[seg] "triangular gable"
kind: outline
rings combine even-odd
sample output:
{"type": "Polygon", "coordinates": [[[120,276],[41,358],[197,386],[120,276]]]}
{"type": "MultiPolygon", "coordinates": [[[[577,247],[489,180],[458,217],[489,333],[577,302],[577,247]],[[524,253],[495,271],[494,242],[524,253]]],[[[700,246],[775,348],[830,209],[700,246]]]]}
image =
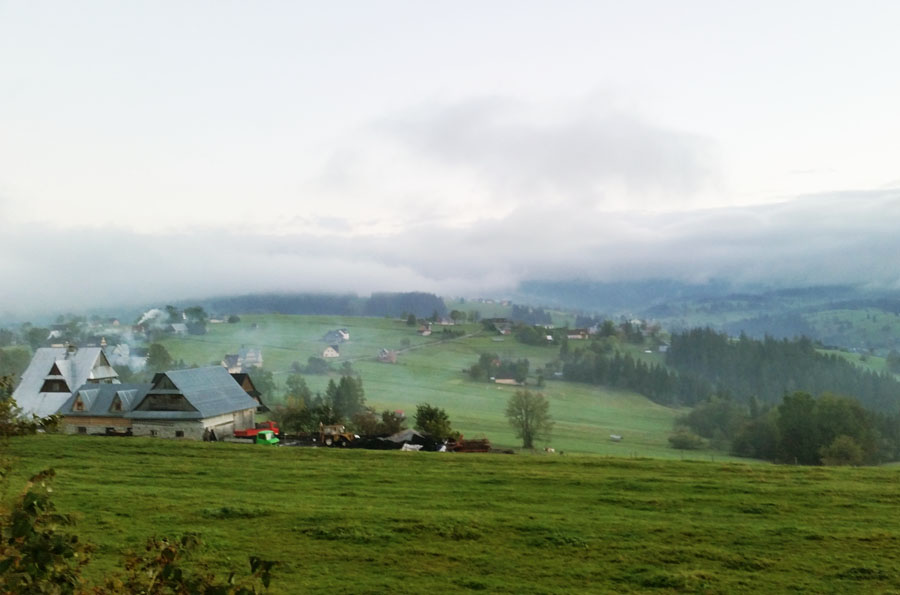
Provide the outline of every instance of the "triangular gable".
{"type": "Polygon", "coordinates": [[[123,411],[124,407],[121,397],[117,394],[113,399],[110,408],[109,412],[119,412],[123,411]]]}
{"type": "Polygon", "coordinates": [[[102,366],[106,366],[111,367],[110,363],[105,355],[104,351],[101,350],[97,359],[94,364],[93,368],[97,368],[102,366]]]}
{"type": "Polygon", "coordinates": [[[54,362],[48,374],[48,376],[61,376],[63,375],[59,368],[57,363],[55,362],[54,362]]]}
{"type": "Polygon", "coordinates": [[[167,375],[161,374],[154,384],[151,390],[155,391],[158,390],[179,390],[167,375]]]}

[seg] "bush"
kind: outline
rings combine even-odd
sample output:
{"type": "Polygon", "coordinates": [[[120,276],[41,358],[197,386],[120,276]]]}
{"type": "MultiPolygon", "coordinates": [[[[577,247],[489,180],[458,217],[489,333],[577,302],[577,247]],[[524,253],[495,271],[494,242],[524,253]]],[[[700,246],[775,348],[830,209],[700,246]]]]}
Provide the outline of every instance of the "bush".
{"type": "Polygon", "coordinates": [[[672,448],[683,450],[697,450],[703,448],[705,445],[705,441],[698,435],[685,429],[681,429],[670,435],[668,439],[672,448]]]}

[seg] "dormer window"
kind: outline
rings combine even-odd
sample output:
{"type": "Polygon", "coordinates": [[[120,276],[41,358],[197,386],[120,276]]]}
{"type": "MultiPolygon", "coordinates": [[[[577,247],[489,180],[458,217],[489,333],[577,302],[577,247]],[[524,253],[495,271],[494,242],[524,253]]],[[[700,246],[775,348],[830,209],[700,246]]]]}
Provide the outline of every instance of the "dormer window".
{"type": "Polygon", "coordinates": [[[121,412],[122,410],[122,404],[121,399],[117,396],[113,401],[111,409],[114,411],[121,412]]]}
{"type": "Polygon", "coordinates": [[[84,411],[84,404],[80,397],[75,400],[73,407],[74,412],[75,411],[84,411]]]}

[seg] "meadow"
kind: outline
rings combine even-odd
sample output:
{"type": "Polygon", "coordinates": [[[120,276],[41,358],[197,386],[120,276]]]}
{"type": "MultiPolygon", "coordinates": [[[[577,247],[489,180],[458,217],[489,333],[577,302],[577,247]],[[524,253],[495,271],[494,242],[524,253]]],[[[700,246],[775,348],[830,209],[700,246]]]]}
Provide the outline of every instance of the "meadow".
{"type": "MultiPolygon", "coordinates": [[[[303,375],[313,392],[324,391],[329,378],[337,378],[340,366],[348,360],[363,380],[367,403],[379,410],[401,410],[412,416],[418,403],[426,403],[446,409],[454,427],[469,438],[488,437],[497,448],[512,448],[520,445],[503,415],[507,399],[518,388],[470,380],[464,372],[484,352],[496,353],[505,359],[528,358],[531,364],[530,390],[541,390],[550,400],[550,412],[555,422],[551,439],[538,446],[551,446],[558,450],[617,456],[680,457],[680,453],[669,448],[667,440],[676,417],[684,411],[659,405],[635,393],[549,379],[543,388],[535,388],[537,371],[558,356],[558,346],[526,346],[509,337],[483,332],[480,323],[450,327],[465,332],[468,336],[444,341],[439,326],[431,337],[418,336],[415,328],[395,319],[327,316],[244,315],[238,324],[211,324],[206,335],[168,338],[161,342],[175,359],[198,365],[218,364],[226,353],[236,353],[241,346],[262,348],[265,369],[272,371],[281,389],[294,361],[304,366],[310,356],[320,356],[327,343],[321,339],[331,329],[348,328],[351,340],[340,345],[341,357],[331,362],[335,371],[330,375],[303,375]],[[381,348],[400,350],[397,364],[379,363],[375,357],[381,348]],[[622,443],[610,442],[610,434],[623,435],[622,443]]],[[[644,354],[642,350],[629,345],[636,357],[658,360],[659,354],[644,354]]],[[[278,395],[268,402],[278,402],[278,395]]]]}
{"type": "Polygon", "coordinates": [[[272,593],[340,592],[371,593],[469,592],[510,593],[781,593],[883,593],[900,591],[900,523],[895,512],[900,501],[898,468],[810,468],[722,462],[632,459],[592,456],[419,453],[277,447],[146,439],[40,435],[12,439],[4,448],[15,464],[7,500],[13,497],[30,474],[47,467],[55,467],[54,498],[58,510],[76,515],[78,535],[99,547],[86,573],[98,578],[116,566],[125,550],[139,548],[147,537],[199,532],[205,544],[192,562],[221,572],[245,566],[249,554],[277,560],[272,593]]]}

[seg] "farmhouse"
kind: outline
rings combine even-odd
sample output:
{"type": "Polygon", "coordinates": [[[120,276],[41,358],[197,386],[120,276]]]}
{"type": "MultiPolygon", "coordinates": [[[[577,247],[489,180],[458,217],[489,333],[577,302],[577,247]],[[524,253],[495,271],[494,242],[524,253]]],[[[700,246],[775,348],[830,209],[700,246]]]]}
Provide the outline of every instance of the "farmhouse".
{"type": "Polygon", "coordinates": [[[261,349],[257,348],[246,348],[242,347],[237,354],[226,354],[222,360],[221,365],[226,368],[229,373],[241,373],[253,367],[259,368],[263,366],[263,358],[261,349]]]}
{"type": "Polygon", "coordinates": [[[132,420],[127,416],[134,406],[145,396],[151,385],[147,384],[85,384],[75,391],[58,411],[63,416],[64,430],[68,433],[90,434],[101,433],[110,434],[131,434],[132,420]]]}
{"type": "Polygon", "coordinates": [[[348,329],[343,328],[341,329],[332,330],[326,333],[323,337],[323,341],[330,343],[337,343],[351,340],[350,339],[350,334],[348,329]]]}
{"type": "Polygon", "coordinates": [[[386,348],[382,348],[379,352],[378,357],[378,361],[384,363],[397,363],[397,352],[386,348]]]}
{"type": "Polygon", "coordinates": [[[231,435],[236,430],[254,427],[254,417],[258,404],[222,366],[179,370],[156,374],[150,389],[128,415],[132,422],[133,435],[202,439],[205,431],[211,430],[220,436],[231,435]]]}
{"type": "Polygon", "coordinates": [[[21,409],[23,415],[29,416],[34,414],[42,417],[55,414],[72,395],[73,391],[84,384],[106,384],[119,383],[118,374],[111,366],[101,347],[79,348],[73,346],[65,347],[49,347],[37,349],[17,388],[12,395],[21,409]]]}
{"type": "Polygon", "coordinates": [[[331,345],[324,350],[322,356],[324,358],[336,358],[340,356],[339,347],[338,345],[331,345]]]}
{"type": "Polygon", "coordinates": [[[165,326],[165,332],[179,336],[186,335],[188,330],[186,323],[172,323],[165,326]]]}

